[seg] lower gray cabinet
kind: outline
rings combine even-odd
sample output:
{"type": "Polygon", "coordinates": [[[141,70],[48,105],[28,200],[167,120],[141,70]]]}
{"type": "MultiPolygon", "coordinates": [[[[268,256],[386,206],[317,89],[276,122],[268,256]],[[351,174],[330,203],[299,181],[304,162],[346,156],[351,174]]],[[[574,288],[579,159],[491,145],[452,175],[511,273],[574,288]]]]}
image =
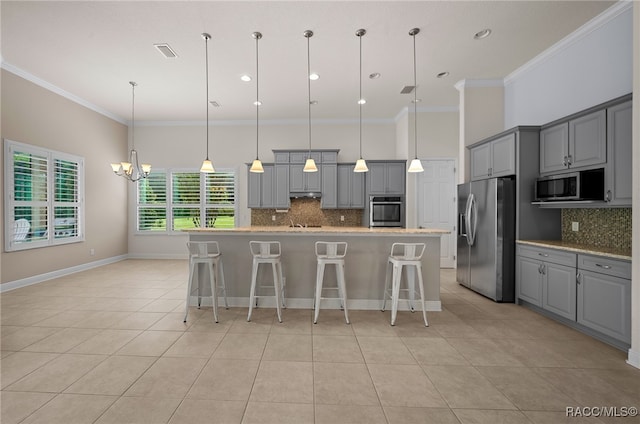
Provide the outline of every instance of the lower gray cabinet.
{"type": "Polygon", "coordinates": [[[526,301],[538,307],[542,307],[542,295],[543,277],[541,271],[542,261],[530,259],[522,256],[517,256],[516,267],[516,278],[518,282],[518,298],[526,301]]]}
{"type": "Polygon", "coordinates": [[[345,209],[364,209],[365,205],[365,173],[353,173],[354,163],[347,163],[345,164],[338,164],[337,169],[337,207],[345,209]]]}
{"type": "Polygon", "coordinates": [[[576,318],[576,270],[574,265],[573,267],[551,263],[544,263],[542,270],[543,278],[543,295],[542,308],[575,322],[576,318]]]}

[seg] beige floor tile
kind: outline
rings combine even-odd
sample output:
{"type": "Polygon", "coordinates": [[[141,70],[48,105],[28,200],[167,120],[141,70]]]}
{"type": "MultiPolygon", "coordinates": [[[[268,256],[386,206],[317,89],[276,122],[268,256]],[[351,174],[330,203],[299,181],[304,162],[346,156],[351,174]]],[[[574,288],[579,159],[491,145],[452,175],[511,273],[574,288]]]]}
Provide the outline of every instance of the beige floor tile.
{"type": "Polygon", "coordinates": [[[222,333],[215,333],[209,332],[205,333],[185,332],[162,356],[179,357],[209,358],[218,346],[224,336],[222,333]]]}
{"type": "Polygon", "coordinates": [[[2,389],[17,381],[47,363],[53,360],[59,356],[59,354],[47,353],[17,352],[3,358],[3,359],[0,363],[0,370],[2,389]]]}
{"type": "Polygon", "coordinates": [[[535,410],[564,411],[566,406],[574,405],[575,401],[556,388],[531,369],[522,367],[502,367],[493,366],[489,367],[476,367],[481,374],[482,374],[501,392],[516,406],[521,410],[535,410]]]}
{"type": "Polygon", "coordinates": [[[402,337],[403,341],[415,359],[422,365],[469,365],[469,363],[445,338],[430,338],[408,337],[402,337]]]}
{"type": "Polygon", "coordinates": [[[184,306],[184,300],[164,299],[158,299],[151,302],[145,306],[140,309],[141,312],[173,312],[173,310],[180,306],[184,306]]]}
{"type": "Polygon", "coordinates": [[[152,326],[156,322],[166,315],[166,313],[158,312],[134,312],[123,319],[111,325],[111,328],[116,329],[145,330],[152,326]]]}
{"type": "MultiPolygon", "coordinates": [[[[345,323],[342,311],[337,311],[341,314],[338,316],[332,315],[333,309],[328,311],[324,311],[319,318],[318,322],[316,324],[312,324],[311,329],[313,335],[344,335],[353,336],[354,334],[352,325],[345,323]]],[[[354,320],[350,316],[351,323],[354,320]]]]}
{"type": "Polygon", "coordinates": [[[312,337],[310,333],[306,335],[294,334],[275,334],[272,332],[269,336],[262,359],[264,361],[298,361],[309,362],[313,360],[312,343],[312,337]]]}
{"type": "Polygon", "coordinates": [[[312,335],[312,311],[304,309],[287,309],[283,311],[283,322],[279,324],[276,320],[277,325],[273,325],[271,329],[271,334],[281,334],[312,335]]]}
{"type": "Polygon", "coordinates": [[[151,326],[148,330],[167,331],[186,331],[193,323],[193,321],[189,320],[185,324],[184,319],[184,312],[172,312],[167,314],[151,326]]]}
{"type": "Polygon", "coordinates": [[[59,331],[43,339],[24,348],[24,351],[61,353],[66,352],[83,342],[98,334],[101,331],[97,329],[85,329],[63,328],[59,328],[59,331]]]}
{"type": "Polygon", "coordinates": [[[451,408],[496,409],[516,409],[514,405],[501,393],[483,376],[474,367],[454,366],[423,366],[425,372],[436,388],[451,408]]]}
{"type": "Polygon", "coordinates": [[[32,391],[58,393],[63,391],[73,383],[96,366],[101,362],[106,359],[106,356],[100,355],[63,354],[54,359],[28,375],[7,387],[6,390],[17,391],[32,391]]]}
{"type": "Polygon", "coordinates": [[[422,407],[446,407],[446,404],[434,386],[422,370],[419,365],[403,365],[371,364],[368,367],[373,381],[382,405],[387,406],[422,407]]]}
{"type": "Polygon", "coordinates": [[[252,402],[277,402],[300,403],[313,403],[313,365],[309,362],[262,361],[260,365],[249,400],[252,402]]]}
{"type": "Polygon", "coordinates": [[[272,326],[276,323],[280,324],[277,319],[277,314],[275,308],[259,308],[253,309],[252,314],[251,321],[246,321],[246,315],[248,312],[248,308],[243,316],[238,315],[229,328],[229,333],[259,334],[264,333],[270,333],[272,326]]]}
{"type": "Polygon", "coordinates": [[[138,311],[153,301],[152,299],[148,299],[118,298],[113,303],[109,302],[109,310],[116,311],[129,312],[133,312],[138,311]]]}
{"type": "Polygon", "coordinates": [[[319,335],[313,335],[313,358],[314,362],[331,362],[354,363],[364,363],[364,359],[357,341],[354,336],[341,336],[319,335]]]}
{"type": "Polygon", "coordinates": [[[32,325],[47,327],[72,327],[79,323],[85,322],[98,313],[99,312],[93,311],[57,311],[56,314],[46,319],[41,320],[32,325]]]}
{"type": "Polygon", "coordinates": [[[470,326],[483,335],[488,338],[495,339],[501,339],[505,338],[514,339],[530,338],[526,332],[521,331],[521,327],[520,322],[513,320],[483,319],[473,319],[471,320],[464,320],[465,324],[470,326]]]}
{"type": "Polygon", "coordinates": [[[453,338],[485,338],[485,336],[479,332],[469,325],[468,325],[462,321],[460,322],[429,323],[442,337],[447,338],[455,337],[453,338]]]}
{"type": "Polygon", "coordinates": [[[313,364],[314,366],[314,396],[316,404],[355,405],[380,405],[374,386],[366,366],[362,364],[336,363],[327,363],[317,362],[313,364]]]}
{"type": "Polygon", "coordinates": [[[192,424],[197,423],[205,419],[208,424],[240,424],[245,410],[246,401],[219,401],[188,399],[184,399],[168,423],[173,424],[192,424]]]}
{"type": "MultiPolygon", "coordinates": [[[[402,322],[402,325],[398,324],[393,327],[393,330],[396,336],[403,337],[435,337],[439,338],[442,337],[432,325],[425,327],[421,312],[417,312],[413,314],[413,320],[402,322]]],[[[432,317],[437,313],[435,312],[428,312],[428,320],[430,321],[432,317]]]]}
{"type": "Polygon", "coordinates": [[[357,340],[363,355],[366,363],[371,364],[416,364],[416,361],[407,348],[402,340],[398,337],[376,337],[358,336],[357,340]]]}
{"type": "Polygon", "coordinates": [[[0,394],[0,421],[4,424],[16,424],[35,411],[52,399],[56,395],[45,393],[17,392],[2,391],[0,394]]]}
{"type": "Polygon", "coordinates": [[[39,341],[61,330],[59,328],[37,327],[26,327],[16,326],[14,331],[9,332],[8,334],[3,331],[1,340],[0,341],[0,347],[4,350],[18,351],[23,349],[30,345],[39,341]]]}
{"type": "Polygon", "coordinates": [[[47,327],[59,327],[62,325],[47,325],[46,322],[62,312],[60,310],[48,309],[38,309],[28,308],[24,309],[16,308],[18,310],[9,312],[4,310],[2,313],[2,325],[25,326],[37,325],[47,327]]]}
{"type": "Polygon", "coordinates": [[[122,330],[108,329],[106,330],[102,330],[97,334],[85,341],[81,343],[69,351],[69,353],[100,354],[104,354],[108,355],[113,354],[140,334],[142,332],[138,330],[122,330]]]}
{"type": "Polygon", "coordinates": [[[246,360],[220,359],[212,358],[204,368],[187,395],[187,398],[192,399],[229,400],[247,401],[249,397],[258,369],[259,361],[255,360],[246,360]]]}
{"type": "Polygon", "coordinates": [[[515,357],[526,366],[531,367],[572,367],[574,358],[568,357],[562,353],[559,345],[569,342],[555,340],[529,339],[494,339],[493,341],[503,349],[507,353],[515,357]]]}
{"type": "Polygon", "coordinates": [[[24,420],[21,424],[70,424],[93,423],[118,397],[88,395],[60,394],[48,403],[24,420]]]}
{"type": "Polygon", "coordinates": [[[505,351],[497,344],[493,340],[487,339],[480,339],[448,338],[447,342],[465,357],[472,365],[481,366],[524,366],[517,358],[505,351]]]}
{"type": "Polygon", "coordinates": [[[227,359],[259,359],[262,357],[268,336],[268,334],[250,334],[234,333],[236,334],[227,333],[213,355],[213,358],[218,359],[226,358],[227,359]]]}
{"type": "Polygon", "coordinates": [[[386,406],[384,410],[389,424],[404,424],[408,423],[421,424],[460,424],[454,413],[448,408],[425,408],[403,407],[398,407],[386,406]]]}
{"type": "Polygon", "coordinates": [[[64,393],[108,395],[121,395],[153,364],[156,358],[152,357],[118,356],[113,356],[108,358],[86,374],[68,388],[64,393]]]}
{"type": "Polygon", "coordinates": [[[603,422],[595,417],[571,417],[567,416],[566,412],[538,411],[522,411],[533,424],[599,424],[603,422]]]}
{"type": "MultiPolygon", "coordinates": [[[[4,337],[19,331],[25,328],[30,328],[26,326],[8,325],[4,325],[4,322],[0,327],[0,337],[4,337]]],[[[0,315],[5,316],[4,312],[6,312],[6,308],[5,311],[0,311],[0,315]]]]}
{"type": "Polygon", "coordinates": [[[589,371],[590,374],[599,378],[614,386],[629,396],[636,398],[635,404],[640,404],[640,370],[636,369],[629,365],[627,365],[626,369],[622,370],[614,369],[616,370],[604,369],[594,369],[589,371]]]}
{"type": "Polygon", "coordinates": [[[362,424],[387,424],[382,408],[378,406],[339,405],[328,405],[318,404],[315,408],[315,424],[332,424],[339,423],[362,424]]]}
{"type": "MultiPolygon", "coordinates": [[[[376,336],[380,337],[389,336],[396,336],[394,329],[390,324],[389,312],[387,310],[381,320],[381,316],[372,320],[359,320],[356,318],[352,318],[351,320],[354,333],[358,336],[376,336]]],[[[396,326],[400,326],[405,322],[411,322],[411,318],[402,316],[405,314],[410,314],[410,312],[404,312],[400,311],[396,321],[396,326]]],[[[373,311],[378,315],[379,311],[373,311]]]]}
{"type": "Polygon", "coordinates": [[[81,320],[70,326],[76,328],[96,328],[103,329],[108,328],[118,322],[124,319],[131,314],[131,312],[111,311],[98,311],[83,320],[81,320]]]}
{"type": "Polygon", "coordinates": [[[266,424],[270,423],[289,424],[314,424],[314,409],[312,404],[278,403],[248,402],[246,410],[241,424],[266,424]]]}
{"type": "Polygon", "coordinates": [[[168,331],[145,331],[119,350],[116,354],[121,355],[148,356],[161,356],[182,334],[182,332],[168,331]]]}
{"type": "Polygon", "coordinates": [[[180,403],[180,399],[159,399],[135,397],[120,397],[96,422],[96,424],[162,424],[167,423],[180,403]]]}
{"type": "Polygon", "coordinates": [[[492,410],[462,409],[454,409],[454,412],[462,424],[497,424],[501,423],[510,424],[528,424],[530,423],[526,416],[522,412],[518,411],[492,410]]]}
{"type": "Polygon", "coordinates": [[[182,399],[190,389],[206,363],[206,359],[200,358],[178,358],[162,357],[157,360],[126,392],[124,396],[137,396],[157,398],[175,398],[182,399]]]}

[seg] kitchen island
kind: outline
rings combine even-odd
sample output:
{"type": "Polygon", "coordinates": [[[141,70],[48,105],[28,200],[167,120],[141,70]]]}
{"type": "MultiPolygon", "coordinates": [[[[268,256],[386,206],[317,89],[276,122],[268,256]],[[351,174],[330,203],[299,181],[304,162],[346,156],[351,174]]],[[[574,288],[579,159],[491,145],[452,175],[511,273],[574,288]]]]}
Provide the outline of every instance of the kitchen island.
{"type": "MultiPolygon", "coordinates": [[[[426,243],[426,248],[422,260],[422,268],[425,290],[426,307],[428,311],[440,311],[440,239],[443,234],[449,234],[447,230],[431,229],[378,228],[355,227],[297,227],[253,226],[228,229],[188,229],[189,241],[217,241],[222,251],[228,300],[231,306],[248,306],[252,258],[249,247],[249,241],[281,241],[283,272],[286,279],[287,308],[312,308],[316,273],[315,241],[344,241],[348,243],[345,270],[349,309],[380,309],[383,293],[387,259],[393,243],[399,242],[414,243],[426,243]]],[[[335,285],[335,274],[331,266],[325,270],[325,287],[335,285]]],[[[259,279],[270,282],[270,270],[265,267],[260,272],[259,279]]],[[[338,301],[323,301],[323,308],[339,307],[338,301]]],[[[270,306],[269,298],[264,298],[264,306],[270,306]]]]}

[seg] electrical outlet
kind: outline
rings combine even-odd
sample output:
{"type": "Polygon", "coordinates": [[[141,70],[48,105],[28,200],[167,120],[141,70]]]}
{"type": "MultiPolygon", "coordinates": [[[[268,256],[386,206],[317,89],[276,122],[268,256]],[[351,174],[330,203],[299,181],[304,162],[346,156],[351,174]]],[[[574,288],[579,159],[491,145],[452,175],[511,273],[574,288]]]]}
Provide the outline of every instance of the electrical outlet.
{"type": "Polygon", "coordinates": [[[276,216],[274,215],[272,215],[272,221],[276,221],[276,216]]]}
{"type": "Polygon", "coordinates": [[[579,231],[579,222],[572,222],[572,231],[576,232],[579,231]]]}
{"type": "Polygon", "coordinates": [[[95,254],[95,249],[91,248],[89,251],[90,256],[94,256],[95,254]]]}
{"type": "Polygon", "coordinates": [[[340,221],[343,222],[344,222],[344,215],[341,215],[340,217],[340,221]]]}

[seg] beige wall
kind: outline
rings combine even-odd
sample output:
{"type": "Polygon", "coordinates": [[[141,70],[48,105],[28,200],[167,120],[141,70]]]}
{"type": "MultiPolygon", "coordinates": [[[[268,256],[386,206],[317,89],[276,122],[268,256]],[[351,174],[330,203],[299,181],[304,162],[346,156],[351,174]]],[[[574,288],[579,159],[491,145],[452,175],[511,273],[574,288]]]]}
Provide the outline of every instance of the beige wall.
{"type": "MultiPolygon", "coordinates": [[[[2,69],[1,92],[1,104],[2,138],[85,157],[85,241],[66,245],[2,253],[1,282],[6,283],[127,254],[127,224],[126,181],[114,176],[109,165],[111,159],[123,160],[127,153],[127,127],[121,124],[2,69]],[[89,249],[95,249],[95,257],[89,254],[89,249]]],[[[1,233],[4,238],[4,225],[1,233]]]]}

